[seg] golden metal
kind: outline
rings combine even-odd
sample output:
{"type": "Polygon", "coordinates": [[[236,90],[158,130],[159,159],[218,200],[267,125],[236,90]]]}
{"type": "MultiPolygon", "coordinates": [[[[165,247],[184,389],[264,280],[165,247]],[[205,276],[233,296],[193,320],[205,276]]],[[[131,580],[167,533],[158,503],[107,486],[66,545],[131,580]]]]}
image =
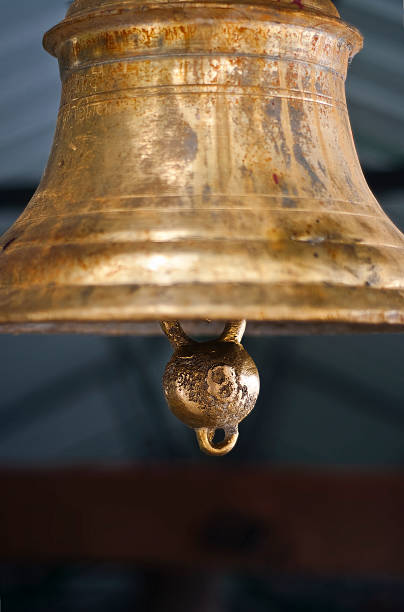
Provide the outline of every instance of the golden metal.
{"type": "Polygon", "coordinates": [[[233,449],[238,439],[238,425],[253,409],[259,393],[259,375],[254,362],[241,343],[246,324],[245,320],[228,322],[220,338],[216,341],[196,342],[187,336],[178,321],[166,321],[161,324],[174,349],[174,354],[166,368],[163,379],[163,385],[166,398],[172,412],[185,424],[195,429],[200,449],[207,454],[218,456],[225,455],[233,449]],[[216,444],[214,439],[215,433],[219,429],[224,430],[224,439],[216,444]]]}
{"type": "Polygon", "coordinates": [[[183,1],[155,0],[75,0],[65,20],[45,35],[44,47],[59,59],[63,90],[54,144],[41,184],[26,210],[0,241],[0,327],[2,331],[94,331],[104,333],[133,333],[158,320],[251,320],[264,329],[294,331],[300,326],[309,330],[398,330],[404,327],[404,237],[382,211],[366,185],[354,148],[346,106],[344,84],[348,62],[363,45],[358,30],[342,22],[330,0],[183,1]]]}

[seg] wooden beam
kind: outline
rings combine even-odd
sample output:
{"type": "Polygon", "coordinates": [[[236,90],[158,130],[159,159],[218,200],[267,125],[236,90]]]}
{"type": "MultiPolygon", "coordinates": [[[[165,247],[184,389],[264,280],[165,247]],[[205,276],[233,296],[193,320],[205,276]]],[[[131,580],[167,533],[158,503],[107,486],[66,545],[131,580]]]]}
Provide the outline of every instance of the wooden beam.
{"type": "Polygon", "coordinates": [[[270,571],[328,576],[363,577],[404,576],[404,474],[299,471],[289,470],[201,467],[191,465],[179,467],[158,466],[111,469],[0,470],[0,561],[47,562],[87,560],[128,561],[140,564],[219,567],[264,568],[270,571]]]}

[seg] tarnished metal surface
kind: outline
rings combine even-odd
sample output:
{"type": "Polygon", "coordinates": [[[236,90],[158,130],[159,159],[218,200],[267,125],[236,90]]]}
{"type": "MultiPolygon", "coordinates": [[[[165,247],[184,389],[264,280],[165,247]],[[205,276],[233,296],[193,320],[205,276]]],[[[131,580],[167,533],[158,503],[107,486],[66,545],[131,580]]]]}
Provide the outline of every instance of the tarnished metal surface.
{"type": "Polygon", "coordinates": [[[137,322],[178,319],[251,320],[272,329],[305,324],[311,331],[336,325],[351,329],[365,325],[375,329],[398,329],[404,325],[404,238],[382,211],[366,185],[354,148],[346,106],[344,84],[348,61],[362,46],[361,34],[341,21],[329,0],[260,0],[253,3],[111,0],[75,0],[66,19],[44,37],[45,48],[59,58],[63,87],[61,105],[53,149],[41,185],[23,215],[0,241],[0,326],[4,330],[110,331],[134,329],[137,322]]]}
{"type": "Polygon", "coordinates": [[[192,340],[186,335],[178,321],[162,322],[162,327],[174,348],[174,354],[167,366],[164,374],[163,385],[166,398],[172,412],[187,425],[195,429],[199,446],[205,453],[218,456],[228,454],[234,447],[238,438],[238,425],[254,408],[259,392],[259,376],[255,363],[241,344],[246,322],[242,321],[228,322],[219,340],[199,343],[192,340]],[[214,441],[216,430],[223,430],[225,436],[221,442],[214,441]]]}

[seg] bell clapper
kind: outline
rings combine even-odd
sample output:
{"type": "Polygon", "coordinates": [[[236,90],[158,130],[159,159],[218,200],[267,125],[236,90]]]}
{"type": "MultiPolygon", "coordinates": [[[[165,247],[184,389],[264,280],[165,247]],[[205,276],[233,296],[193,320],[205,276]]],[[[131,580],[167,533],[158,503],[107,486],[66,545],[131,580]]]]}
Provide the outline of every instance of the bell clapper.
{"type": "Polygon", "coordinates": [[[259,374],[254,362],[241,343],[246,325],[245,320],[227,322],[221,337],[214,341],[198,342],[188,337],[182,328],[179,321],[162,321],[161,326],[174,349],[174,354],[166,367],[163,379],[164,392],[171,411],[184,423],[195,430],[200,449],[207,454],[215,456],[225,455],[233,449],[238,439],[238,425],[253,409],[259,393],[259,374]],[[224,430],[224,439],[218,443],[214,440],[217,430],[224,430]]]}

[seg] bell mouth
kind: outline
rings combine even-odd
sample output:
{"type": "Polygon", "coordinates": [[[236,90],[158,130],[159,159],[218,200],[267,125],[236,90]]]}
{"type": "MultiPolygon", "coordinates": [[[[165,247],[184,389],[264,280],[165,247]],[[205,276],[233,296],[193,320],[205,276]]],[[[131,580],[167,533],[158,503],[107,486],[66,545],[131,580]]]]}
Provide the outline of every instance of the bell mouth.
{"type": "Polygon", "coordinates": [[[141,335],[160,334],[159,320],[182,320],[187,333],[199,335],[215,335],[222,330],[224,320],[245,318],[248,322],[247,333],[253,335],[274,335],[379,333],[404,331],[404,290],[338,286],[330,284],[312,285],[300,284],[250,284],[222,283],[209,285],[193,283],[167,286],[118,286],[32,287],[26,290],[0,288],[0,329],[2,333],[82,333],[110,335],[131,334],[141,335]]]}

